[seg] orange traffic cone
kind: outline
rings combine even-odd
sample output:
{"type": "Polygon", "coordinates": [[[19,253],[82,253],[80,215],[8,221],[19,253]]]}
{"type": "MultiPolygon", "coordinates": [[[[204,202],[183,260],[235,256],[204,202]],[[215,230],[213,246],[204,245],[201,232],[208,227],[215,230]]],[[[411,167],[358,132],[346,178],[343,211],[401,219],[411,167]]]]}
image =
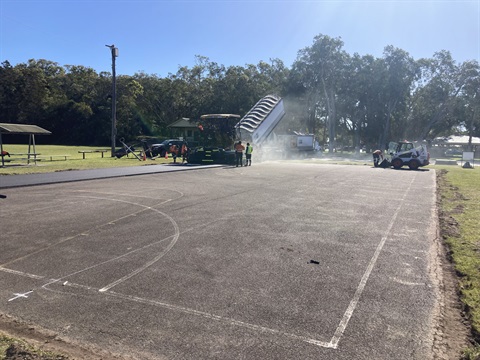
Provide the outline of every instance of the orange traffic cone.
{"type": "Polygon", "coordinates": [[[144,150],[143,155],[143,161],[146,161],[146,153],[144,150]]]}
{"type": "Polygon", "coordinates": [[[168,152],[165,152],[165,159],[168,159],[168,152]]]}

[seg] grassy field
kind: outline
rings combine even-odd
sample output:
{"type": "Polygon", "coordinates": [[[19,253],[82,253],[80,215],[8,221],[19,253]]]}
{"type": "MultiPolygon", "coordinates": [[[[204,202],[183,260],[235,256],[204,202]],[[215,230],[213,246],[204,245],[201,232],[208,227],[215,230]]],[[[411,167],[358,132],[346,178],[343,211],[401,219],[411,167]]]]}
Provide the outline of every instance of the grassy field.
{"type": "MultiPolygon", "coordinates": [[[[5,166],[0,169],[0,175],[9,175],[52,172],[60,171],[79,170],[98,168],[122,167],[158,164],[172,162],[172,159],[158,158],[154,160],[139,161],[133,154],[121,158],[111,157],[111,152],[108,148],[81,146],[82,147],[72,146],[42,145],[36,145],[36,151],[40,160],[36,164],[32,161],[27,165],[26,155],[11,155],[11,157],[5,156],[5,166]],[[85,160],[79,151],[93,151],[95,150],[109,150],[102,155],[100,152],[85,153],[85,160]],[[64,156],[68,156],[66,161],[64,156]],[[14,160],[19,158],[23,160],[14,160]]],[[[19,154],[28,152],[28,145],[4,145],[4,150],[12,154],[19,154]]],[[[139,155],[138,150],[135,154],[139,155]]]]}
{"type": "MultiPolygon", "coordinates": [[[[466,169],[453,165],[436,165],[427,167],[437,170],[437,186],[439,194],[439,209],[442,238],[447,246],[456,270],[459,275],[459,293],[472,326],[473,338],[480,344],[480,235],[480,182],[480,168],[466,169]]],[[[27,161],[6,163],[5,167],[0,169],[0,175],[7,175],[74,170],[159,164],[172,162],[172,158],[141,161],[131,155],[119,159],[110,157],[110,152],[106,152],[103,159],[100,153],[86,153],[85,160],[79,151],[100,149],[96,147],[74,147],[43,145],[38,145],[36,149],[40,156],[45,157],[52,155],[68,155],[68,160],[56,157],[54,161],[43,159],[35,165],[25,165],[27,161]]],[[[357,165],[372,165],[368,159],[364,161],[330,160],[315,159],[315,163],[320,162],[339,163],[357,165]]],[[[480,359],[480,346],[465,350],[464,359],[480,359]]],[[[17,153],[26,152],[27,145],[9,145],[4,148],[11,153],[17,153]]],[[[5,338],[0,337],[0,360],[4,358],[2,352],[8,345],[5,338]]]]}

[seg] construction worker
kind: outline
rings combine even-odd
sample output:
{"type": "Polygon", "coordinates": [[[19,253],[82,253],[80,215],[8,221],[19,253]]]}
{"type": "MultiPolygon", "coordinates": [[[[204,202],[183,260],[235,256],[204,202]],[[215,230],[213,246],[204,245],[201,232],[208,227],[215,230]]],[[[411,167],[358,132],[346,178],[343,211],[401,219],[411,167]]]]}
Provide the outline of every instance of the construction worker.
{"type": "Polygon", "coordinates": [[[246,161],[245,166],[251,166],[251,158],[253,150],[253,147],[247,141],[247,145],[245,151],[246,161]]]}
{"type": "Polygon", "coordinates": [[[183,164],[187,158],[188,153],[188,149],[186,141],[185,143],[184,141],[181,148],[182,162],[183,164]]]}
{"type": "Polygon", "coordinates": [[[374,167],[379,167],[381,162],[384,158],[383,153],[380,149],[376,150],[371,154],[373,155],[374,167]]]}
{"type": "Polygon", "coordinates": [[[241,141],[237,141],[239,142],[235,144],[235,151],[236,167],[240,166],[243,166],[243,152],[245,149],[246,148],[242,145],[241,141]]]}
{"type": "Polygon", "coordinates": [[[174,144],[173,143],[170,147],[169,151],[172,155],[173,161],[173,163],[176,163],[176,159],[178,155],[178,146],[174,144]]]}

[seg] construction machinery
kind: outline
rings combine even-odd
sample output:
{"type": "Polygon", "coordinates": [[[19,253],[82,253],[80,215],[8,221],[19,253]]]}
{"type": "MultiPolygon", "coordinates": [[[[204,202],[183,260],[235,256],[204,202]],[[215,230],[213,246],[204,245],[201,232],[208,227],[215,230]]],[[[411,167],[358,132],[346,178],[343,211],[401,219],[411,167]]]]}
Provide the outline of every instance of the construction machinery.
{"type": "Polygon", "coordinates": [[[312,134],[302,134],[294,132],[294,134],[286,135],[275,135],[276,139],[277,139],[276,143],[281,145],[281,149],[283,153],[283,158],[304,158],[309,155],[313,155],[315,148],[315,136],[312,134]]]}
{"type": "Polygon", "coordinates": [[[237,138],[251,143],[255,147],[263,145],[272,134],[274,129],[283,117],[285,114],[283,99],[276,95],[267,95],[258,101],[252,108],[235,126],[237,138]]]}
{"type": "Polygon", "coordinates": [[[412,142],[404,141],[399,142],[389,142],[388,152],[390,159],[389,161],[392,167],[396,169],[400,169],[404,166],[408,166],[412,170],[416,170],[420,167],[429,165],[430,155],[427,149],[426,145],[422,144],[415,146],[412,142]]]}
{"type": "Polygon", "coordinates": [[[303,134],[297,133],[281,135],[275,133],[274,130],[285,114],[283,99],[276,95],[267,95],[256,103],[252,108],[235,126],[237,138],[252,144],[255,150],[256,157],[260,156],[269,158],[280,157],[278,158],[304,157],[315,151],[315,138],[313,134],[303,134]]]}
{"type": "MultiPolygon", "coordinates": [[[[285,135],[281,135],[275,134],[274,130],[285,115],[284,103],[282,98],[276,95],[267,95],[258,101],[234,126],[235,137],[240,140],[245,144],[250,143],[254,149],[255,158],[259,159],[263,157],[270,158],[276,158],[303,157],[310,152],[315,152],[315,137],[311,134],[302,134],[296,133],[285,135]]],[[[203,146],[193,150],[189,155],[189,162],[200,163],[222,163],[233,164],[235,154],[233,150],[203,146]]],[[[219,121],[218,130],[222,130],[226,134],[230,132],[228,125],[228,121],[240,116],[229,114],[211,114],[209,115],[202,115],[201,120],[214,119],[219,121]],[[223,123],[223,128],[219,125],[223,123]]]]}

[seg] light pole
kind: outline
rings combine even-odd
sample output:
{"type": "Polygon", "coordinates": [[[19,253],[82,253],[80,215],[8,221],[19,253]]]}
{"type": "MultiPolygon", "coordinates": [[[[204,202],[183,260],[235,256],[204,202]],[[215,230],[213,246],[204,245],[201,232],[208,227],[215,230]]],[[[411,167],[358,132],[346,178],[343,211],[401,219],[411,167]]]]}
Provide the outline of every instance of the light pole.
{"type": "Polygon", "coordinates": [[[116,77],[115,58],[118,57],[118,48],[113,45],[104,45],[111,49],[112,61],[112,117],[111,140],[111,157],[115,157],[116,137],[116,77]]]}

